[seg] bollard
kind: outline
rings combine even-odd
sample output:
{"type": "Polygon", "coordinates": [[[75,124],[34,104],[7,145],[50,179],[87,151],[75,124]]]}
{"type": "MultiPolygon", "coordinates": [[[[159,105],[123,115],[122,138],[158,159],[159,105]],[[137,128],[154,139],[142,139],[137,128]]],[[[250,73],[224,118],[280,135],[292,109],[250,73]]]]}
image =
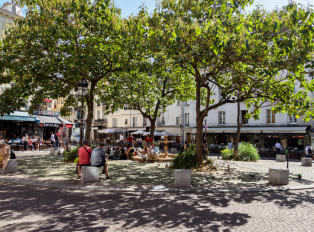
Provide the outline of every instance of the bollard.
{"type": "Polygon", "coordinates": [[[218,155],[218,160],[219,158],[219,153],[218,155]]]}
{"type": "Polygon", "coordinates": [[[230,171],[230,166],[228,164],[228,171],[230,171]]]}

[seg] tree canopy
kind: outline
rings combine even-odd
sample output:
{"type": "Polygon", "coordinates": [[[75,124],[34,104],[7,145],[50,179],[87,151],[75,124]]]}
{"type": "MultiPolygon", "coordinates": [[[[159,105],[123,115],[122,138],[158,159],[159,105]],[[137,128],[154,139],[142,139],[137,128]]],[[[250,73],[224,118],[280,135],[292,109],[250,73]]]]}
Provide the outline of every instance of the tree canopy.
{"type": "MultiPolygon", "coordinates": [[[[305,65],[311,61],[313,49],[313,12],[311,8],[304,9],[292,3],[279,10],[267,12],[260,7],[249,13],[242,13],[240,9],[250,2],[246,1],[232,1],[224,0],[220,1],[186,0],[179,1],[171,0],[164,0],[160,2],[160,6],[149,19],[149,28],[148,33],[152,40],[151,49],[156,52],[162,50],[166,52],[169,58],[194,77],[196,86],[196,119],[197,123],[196,154],[200,165],[202,161],[201,155],[202,131],[203,120],[207,112],[227,103],[232,103],[252,100],[254,105],[254,99],[263,100],[272,97],[267,94],[271,87],[283,88],[281,94],[285,96],[288,101],[291,93],[291,87],[297,79],[303,85],[304,92],[313,90],[313,86],[305,78],[305,65]],[[218,87],[221,97],[219,101],[215,96],[218,87]],[[286,75],[282,78],[278,77],[279,73],[286,71],[286,75]],[[206,90],[206,97],[202,98],[202,90],[206,90]]],[[[286,105],[282,109],[290,106],[286,105]]]]}

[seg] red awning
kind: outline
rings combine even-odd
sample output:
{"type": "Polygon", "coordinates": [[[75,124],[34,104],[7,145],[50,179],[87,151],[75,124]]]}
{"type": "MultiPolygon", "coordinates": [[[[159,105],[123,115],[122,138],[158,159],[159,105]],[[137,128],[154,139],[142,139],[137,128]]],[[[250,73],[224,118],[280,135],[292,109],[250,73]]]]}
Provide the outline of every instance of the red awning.
{"type": "Polygon", "coordinates": [[[67,124],[66,127],[71,128],[72,128],[73,125],[69,124],[67,124]]]}
{"type": "Polygon", "coordinates": [[[52,103],[52,100],[46,99],[44,99],[44,102],[48,102],[52,103]]]}

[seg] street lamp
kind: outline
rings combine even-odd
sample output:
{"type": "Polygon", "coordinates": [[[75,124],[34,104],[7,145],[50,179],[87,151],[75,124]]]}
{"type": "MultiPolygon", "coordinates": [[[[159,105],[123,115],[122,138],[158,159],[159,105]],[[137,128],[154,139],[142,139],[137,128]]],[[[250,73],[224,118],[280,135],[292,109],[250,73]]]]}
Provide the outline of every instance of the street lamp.
{"type": "Polygon", "coordinates": [[[84,96],[86,96],[87,92],[88,83],[83,79],[78,83],[78,93],[81,97],[81,109],[79,114],[78,120],[80,120],[80,147],[82,147],[83,128],[84,113],[83,106],[84,100],[84,96]]]}

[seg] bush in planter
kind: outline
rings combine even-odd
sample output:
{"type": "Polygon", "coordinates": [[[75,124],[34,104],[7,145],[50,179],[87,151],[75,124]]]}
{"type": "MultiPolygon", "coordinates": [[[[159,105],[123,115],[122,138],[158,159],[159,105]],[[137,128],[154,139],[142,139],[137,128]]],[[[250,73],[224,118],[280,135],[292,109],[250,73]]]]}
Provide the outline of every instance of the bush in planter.
{"type": "Polygon", "coordinates": [[[237,154],[235,154],[234,149],[225,149],[221,151],[221,152],[223,159],[227,160],[231,160],[250,161],[255,161],[260,160],[260,157],[258,151],[252,144],[243,142],[239,147],[237,154]]]}
{"type": "Polygon", "coordinates": [[[230,160],[234,158],[234,151],[235,150],[231,149],[225,148],[227,149],[221,150],[222,158],[226,160],[230,160]]]}
{"type": "Polygon", "coordinates": [[[239,158],[243,161],[255,161],[260,160],[260,157],[257,148],[254,147],[253,144],[252,144],[248,142],[247,143],[243,142],[239,147],[238,154],[239,158]]]}
{"type": "Polygon", "coordinates": [[[78,152],[79,146],[76,146],[76,148],[72,149],[69,151],[65,151],[63,152],[64,160],[66,161],[70,161],[75,160],[78,156],[78,152]]]}
{"type": "Polygon", "coordinates": [[[195,167],[197,167],[197,159],[195,155],[195,144],[191,145],[185,150],[179,153],[171,162],[171,163],[170,167],[172,167],[176,169],[181,169],[185,168],[187,169],[195,167]]]}

